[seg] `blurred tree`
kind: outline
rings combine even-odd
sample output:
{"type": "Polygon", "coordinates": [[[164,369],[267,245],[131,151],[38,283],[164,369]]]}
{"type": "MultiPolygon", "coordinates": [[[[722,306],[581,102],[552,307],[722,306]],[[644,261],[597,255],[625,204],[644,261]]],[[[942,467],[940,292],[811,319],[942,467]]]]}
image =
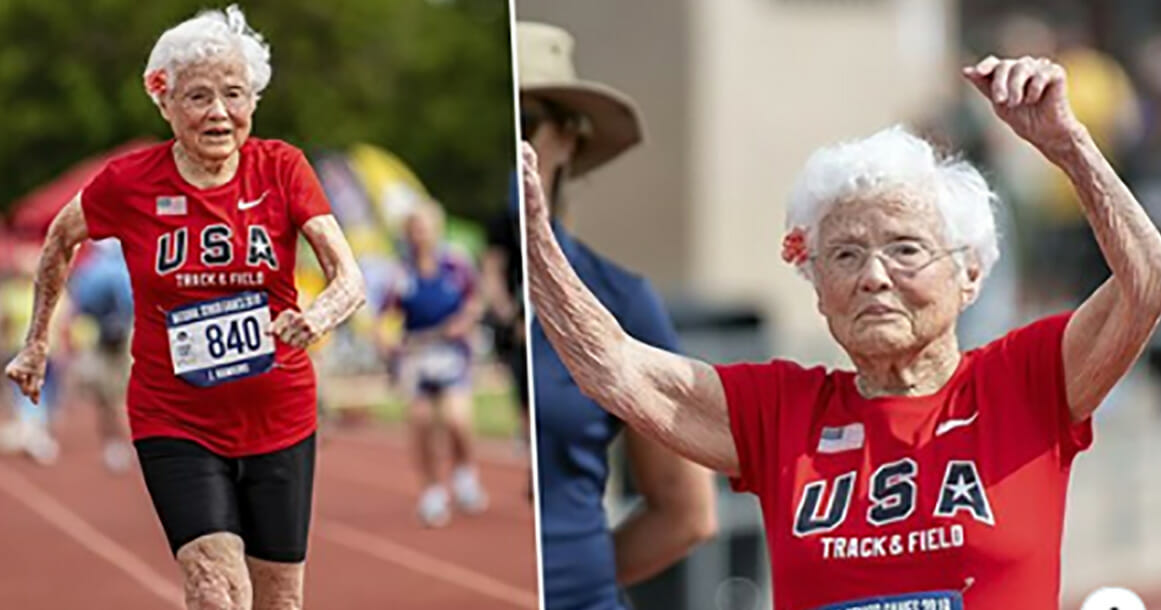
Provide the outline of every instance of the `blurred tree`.
{"type": "MultiPolygon", "coordinates": [[[[355,142],[375,143],[394,152],[411,165],[430,190],[454,214],[482,220],[503,203],[515,154],[507,6],[505,0],[337,0],[321,3],[298,0],[256,0],[240,3],[252,27],[263,33],[272,50],[273,77],[255,115],[255,136],[287,140],[309,151],[321,148],[344,150],[355,142]]],[[[5,114],[0,133],[0,210],[81,159],[139,136],[170,137],[169,129],[142,89],[141,74],[154,40],[166,29],[206,7],[205,0],[48,2],[40,0],[0,0],[0,105],[5,114]]]]}

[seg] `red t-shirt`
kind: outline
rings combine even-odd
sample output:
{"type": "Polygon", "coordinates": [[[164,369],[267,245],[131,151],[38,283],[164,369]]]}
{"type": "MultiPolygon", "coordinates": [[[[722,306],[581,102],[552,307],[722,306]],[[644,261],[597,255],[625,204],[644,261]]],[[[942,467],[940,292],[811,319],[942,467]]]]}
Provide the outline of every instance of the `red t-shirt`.
{"type": "Polygon", "coordinates": [[[1091,420],[1073,425],[1067,405],[1061,346],[1069,314],[1060,314],[1018,329],[984,347],[965,354],[952,378],[938,393],[923,397],[863,398],[855,388],[853,372],[803,368],[786,361],[716,367],[726,394],[741,476],[731,481],[737,491],[753,491],[760,500],[773,575],[774,607],[780,610],[801,610],[873,597],[935,591],[961,591],[968,610],[1008,609],[1055,610],[1059,607],[1060,553],[1066,494],[1073,457],[1092,443],[1091,420]]]}
{"type": "Polygon", "coordinates": [[[172,153],[172,141],[114,159],[82,191],[82,206],[90,238],[116,237],[121,241],[133,288],[135,316],[132,350],[133,362],[127,400],[133,439],[162,436],[193,440],[220,454],[232,457],[265,453],[287,447],[310,435],[316,429],[316,386],[312,364],[306,352],[275,340],[272,367],[268,371],[202,388],[177,376],[171,351],[167,313],[191,304],[248,292],[267,295],[271,320],[286,308],[298,308],[294,277],[299,230],[311,217],[331,213],[323,189],[302,152],[285,142],[250,138],[242,146],[237,174],[225,185],[203,190],[190,185],[179,175],[172,153]]]}

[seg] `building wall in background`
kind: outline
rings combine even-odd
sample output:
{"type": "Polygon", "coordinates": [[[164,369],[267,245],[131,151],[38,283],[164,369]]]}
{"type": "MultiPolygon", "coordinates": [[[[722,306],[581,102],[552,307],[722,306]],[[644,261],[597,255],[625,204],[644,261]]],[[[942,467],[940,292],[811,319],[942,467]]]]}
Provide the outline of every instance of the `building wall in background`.
{"type": "Polygon", "coordinates": [[[664,290],[681,285],[692,260],[686,236],[690,231],[688,164],[690,157],[691,78],[689,29],[691,13],[678,2],[659,4],[648,1],[599,0],[569,1],[516,0],[516,14],[520,20],[540,21],[564,27],[577,37],[575,58],[580,77],[607,83],[636,99],[644,117],[645,143],[571,185],[567,192],[567,222],[579,236],[601,253],[631,269],[643,273],[664,290]]]}

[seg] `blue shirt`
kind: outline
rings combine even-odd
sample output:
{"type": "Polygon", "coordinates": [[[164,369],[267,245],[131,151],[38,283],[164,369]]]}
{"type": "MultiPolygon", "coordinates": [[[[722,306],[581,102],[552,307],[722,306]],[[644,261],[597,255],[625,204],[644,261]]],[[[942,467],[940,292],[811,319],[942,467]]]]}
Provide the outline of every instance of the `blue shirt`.
{"type": "Polygon", "coordinates": [[[107,246],[98,249],[73,273],[69,283],[70,297],[78,310],[94,319],[98,327],[98,342],[107,345],[114,345],[126,340],[133,326],[133,300],[129,274],[119,247],[107,246]]]}
{"type": "MultiPolygon", "coordinates": [[[[533,320],[531,332],[537,423],[537,441],[544,589],[547,610],[610,610],[623,608],[617,583],[613,544],[602,502],[609,470],[607,448],[621,428],[620,422],[582,394],[547,339],[538,320],[533,320]]],[[[631,336],[654,346],[673,351],[677,349],[677,335],[657,295],[646,280],[626,271],[589,249],[558,226],[555,233],[566,257],[583,282],[631,336]]]]}
{"type": "Polygon", "coordinates": [[[440,255],[436,272],[428,276],[422,275],[412,262],[406,263],[403,275],[387,303],[401,309],[404,315],[404,328],[408,331],[421,331],[437,327],[456,314],[463,306],[474,291],[475,283],[474,273],[469,263],[449,253],[444,253],[440,255]]]}

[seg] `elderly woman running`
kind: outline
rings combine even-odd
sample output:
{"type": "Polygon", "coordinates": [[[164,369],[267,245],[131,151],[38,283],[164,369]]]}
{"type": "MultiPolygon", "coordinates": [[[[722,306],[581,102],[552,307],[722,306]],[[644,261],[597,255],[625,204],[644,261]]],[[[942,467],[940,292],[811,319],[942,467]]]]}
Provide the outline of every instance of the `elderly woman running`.
{"type": "Polygon", "coordinates": [[[268,48],[236,7],[201,14],[161,34],[148,60],[144,86],[175,134],[168,142],[112,160],[58,215],[50,227],[38,267],[33,317],[24,347],[5,371],[35,401],[44,376],[48,322],[65,283],[74,247],[86,238],[120,238],[134,293],[133,365],[126,399],[133,439],[153,505],[184,576],[186,604],[190,609],[301,608],[315,460],[316,379],[305,348],[350,315],[364,301],[362,277],[317,179],[302,152],[283,142],[249,137],[257,99],[272,77],[268,48]],[[299,311],[293,275],[298,235],[305,235],[327,276],[328,286],[308,308],[299,311]]]}
{"type": "Polygon", "coordinates": [[[553,238],[533,152],[525,146],[524,178],[532,301],[545,330],[583,390],[613,414],[689,458],[729,475],[735,489],[754,492],[761,502],[773,574],[774,606],[780,610],[897,606],[929,608],[1058,608],[1060,544],[1071,463],[1092,441],[1091,414],[1137,358],[1161,315],[1161,236],[1069,108],[1064,70],[1049,60],[988,58],[962,73],[991,102],[996,115],[1070,177],[1113,275],[1075,311],[1046,317],[971,352],[960,352],[955,335],[957,316],[973,301],[998,255],[989,189],[978,172],[965,162],[941,157],[924,141],[896,128],[820,151],[809,159],[791,199],[783,256],[811,281],[830,331],[854,364],[854,371],[805,368],[789,360],[714,366],[643,345],[626,334],[577,279],[553,238]]]}

